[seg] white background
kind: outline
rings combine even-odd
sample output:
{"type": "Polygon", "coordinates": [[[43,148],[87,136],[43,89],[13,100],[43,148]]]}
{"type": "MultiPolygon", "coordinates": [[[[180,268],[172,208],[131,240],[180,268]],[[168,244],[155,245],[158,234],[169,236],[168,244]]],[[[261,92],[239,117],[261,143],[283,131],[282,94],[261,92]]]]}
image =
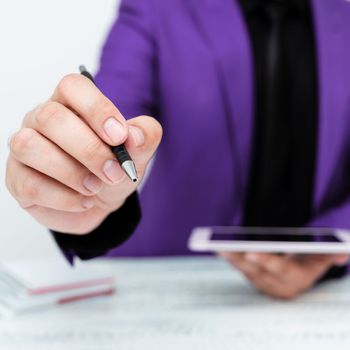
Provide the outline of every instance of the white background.
{"type": "Polygon", "coordinates": [[[4,183],[6,159],[8,151],[7,142],[9,136],[18,129],[25,113],[50,96],[56,84],[62,76],[68,73],[77,71],[79,65],[83,63],[93,72],[97,69],[100,50],[107,32],[116,15],[119,0],[12,0],[8,1],[0,0],[0,140],[0,166],[1,171],[0,196],[0,261],[10,258],[39,256],[58,254],[57,249],[53,243],[46,229],[37,224],[31,217],[20,208],[7,192],[4,183]]]}

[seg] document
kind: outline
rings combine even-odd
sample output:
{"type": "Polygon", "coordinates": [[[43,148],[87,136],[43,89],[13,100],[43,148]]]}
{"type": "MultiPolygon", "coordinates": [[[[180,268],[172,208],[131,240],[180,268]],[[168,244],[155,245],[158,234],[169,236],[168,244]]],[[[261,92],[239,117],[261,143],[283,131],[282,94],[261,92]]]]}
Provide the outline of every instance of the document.
{"type": "Polygon", "coordinates": [[[203,350],[209,349],[252,350],[296,349],[319,350],[327,349],[346,350],[350,349],[350,279],[325,284],[295,301],[283,302],[270,299],[260,294],[224,262],[218,258],[196,258],[101,261],[89,263],[103,266],[108,265],[114,272],[117,283],[117,292],[113,297],[96,299],[10,319],[0,320],[0,349],[53,350],[72,348],[80,350],[180,349],[203,350]]]}

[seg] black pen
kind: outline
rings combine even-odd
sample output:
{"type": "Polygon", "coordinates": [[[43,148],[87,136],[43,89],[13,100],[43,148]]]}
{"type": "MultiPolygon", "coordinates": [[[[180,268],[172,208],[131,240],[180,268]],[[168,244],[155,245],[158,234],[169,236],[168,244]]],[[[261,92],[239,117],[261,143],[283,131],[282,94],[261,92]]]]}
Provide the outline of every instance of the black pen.
{"type": "MultiPolygon", "coordinates": [[[[120,165],[128,176],[133,182],[137,182],[137,174],[135,165],[124,145],[125,144],[122,144],[118,146],[112,146],[111,149],[113,153],[118,161],[120,165]]],[[[94,80],[92,76],[86,69],[84,65],[80,65],[82,66],[79,66],[80,73],[89,79],[93,82],[94,82],[94,80]]]]}

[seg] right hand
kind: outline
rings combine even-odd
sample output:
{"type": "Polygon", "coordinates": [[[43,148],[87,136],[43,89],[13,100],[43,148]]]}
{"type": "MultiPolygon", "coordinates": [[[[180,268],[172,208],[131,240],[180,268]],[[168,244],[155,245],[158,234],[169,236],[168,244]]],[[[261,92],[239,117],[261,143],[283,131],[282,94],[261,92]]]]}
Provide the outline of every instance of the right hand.
{"type": "Polygon", "coordinates": [[[105,97],[91,81],[79,74],[72,74],[63,78],[48,101],[40,105],[25,116],[21,129],[10,138],[10,152],[7,163],[6,182],[7,188],[21,206],[40,223],[53,230],[75,234],[86,234],[98,226],[112,212],[120,208],[128,196],[135,191],[144,174],[146,167],[160,142],[162,134],[162,129],[159,123],[151,117],[141,116],[126,121],[111,101],[105,97]],[[124,143],[136,165],[139,181],[133,183],[127,176],[119,165],[110,149],[109,145],[114,146],[124,143]]]}

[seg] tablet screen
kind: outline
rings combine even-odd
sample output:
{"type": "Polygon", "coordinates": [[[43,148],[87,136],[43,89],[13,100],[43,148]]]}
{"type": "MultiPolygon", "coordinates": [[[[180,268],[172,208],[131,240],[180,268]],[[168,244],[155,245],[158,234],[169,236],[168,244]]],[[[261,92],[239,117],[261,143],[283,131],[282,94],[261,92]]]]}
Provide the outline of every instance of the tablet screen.
{"type": "Polygon", "coordinates": [[[277,234],[271,234],[245,233],[222,233],[214,232],[211,236],[211,241],[236,241],[269,242],[306,242],[330,242],[338,243],[342,241],[332,234],[323,234],[319,235],[311,234],[277,234]]]}

